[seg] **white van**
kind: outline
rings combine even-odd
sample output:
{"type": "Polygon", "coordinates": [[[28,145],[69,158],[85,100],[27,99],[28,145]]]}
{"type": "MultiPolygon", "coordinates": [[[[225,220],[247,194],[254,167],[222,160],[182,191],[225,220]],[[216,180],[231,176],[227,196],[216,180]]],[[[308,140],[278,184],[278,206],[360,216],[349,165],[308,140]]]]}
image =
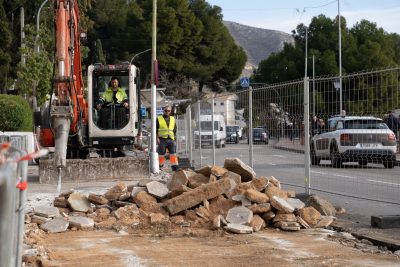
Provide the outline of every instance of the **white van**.
{"type": "MultiPolygon", "coordinates": [[[[201,146],[212,146],[213,134],[214,138],[215,146],[218,148],[224,147],[226,142],[226,127],[223,115],[214,115],[214,133],[212,130],[212,115],[200,115],[200,120],[201,142],[201,146]]],[[[195,139],[195,147],[199,147],[199,132],[197,129],[194,133],[195,139]]]]}

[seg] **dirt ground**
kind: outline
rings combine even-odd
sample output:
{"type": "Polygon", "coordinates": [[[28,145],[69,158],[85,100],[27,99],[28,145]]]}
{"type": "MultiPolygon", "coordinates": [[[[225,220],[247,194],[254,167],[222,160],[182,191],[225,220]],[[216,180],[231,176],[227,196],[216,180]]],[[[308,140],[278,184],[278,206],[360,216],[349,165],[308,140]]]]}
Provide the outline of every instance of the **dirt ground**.
{"type": "Polygon", "coordinates": [[[332,231],[315,229],[296,232],[287,232],[268,229],[249,235],[232,234],[221,231],[213,231],[202,229],[188,229],[167,235],[150,233],[132,234],[109,231],[70,231],[58,234],[45,234],[38,243],[48,249],[49,257],[63,266],[83,266],[87,267],[94,266],[190,266],[327,266],[400,266],[400,259],[393,255],[365,253],[358,249],[345,246],[338,242],[326,239],[332,231]]]}

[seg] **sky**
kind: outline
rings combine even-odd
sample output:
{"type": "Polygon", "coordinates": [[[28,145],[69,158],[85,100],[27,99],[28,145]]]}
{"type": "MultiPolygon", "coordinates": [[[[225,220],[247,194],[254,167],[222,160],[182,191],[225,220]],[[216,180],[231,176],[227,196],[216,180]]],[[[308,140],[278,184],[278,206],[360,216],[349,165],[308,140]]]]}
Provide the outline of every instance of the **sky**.
{"type": "MultiPolygon", "coordinates": [[[[223,19],[250,26],[281,31],[288,33],[295,29],[298,24],[302,23],[308,25],[313,17],[322,14],[333,19],[338,13],[338,0],[234,0],[206,0],[212,5],[216,5],[222,8],[223,19]]],[[[348,28],[351,28],[355,23],[365,19],[375,23],[389,33],[396,33],[400,34],[400,0],[340,0],[340,14],[346,19],[348,28]]]]}

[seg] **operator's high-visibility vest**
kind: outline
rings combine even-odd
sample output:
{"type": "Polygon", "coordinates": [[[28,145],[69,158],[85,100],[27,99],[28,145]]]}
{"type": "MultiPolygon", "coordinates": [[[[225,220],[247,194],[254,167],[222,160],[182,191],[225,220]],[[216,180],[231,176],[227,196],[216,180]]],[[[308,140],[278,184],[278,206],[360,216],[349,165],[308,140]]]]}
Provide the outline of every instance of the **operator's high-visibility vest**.
{"type": "Polygon", "coordinates": [[[158,116],[159,127],[158,132],[158,137],[163,138],[169,138],[173,140],[175,140],[174,131],[173,132],[175,125],[175,120],[173,116],[170,116],[169,127],[167,124],[165,118],[161,115],[162,116],[158,116]]]}
{"type": "MultiPolygon", "coordinates": [[[[123,89],[119,87],[117,92],[116,95],[117,103],[119,104],[123,102],[123,101],[128,99],[126,92],[123,89]]],[[[102,97],[102,100],[105,102],[113,102],[113,92],[111,88],[108,88],[104,93],[102,97]]]]}

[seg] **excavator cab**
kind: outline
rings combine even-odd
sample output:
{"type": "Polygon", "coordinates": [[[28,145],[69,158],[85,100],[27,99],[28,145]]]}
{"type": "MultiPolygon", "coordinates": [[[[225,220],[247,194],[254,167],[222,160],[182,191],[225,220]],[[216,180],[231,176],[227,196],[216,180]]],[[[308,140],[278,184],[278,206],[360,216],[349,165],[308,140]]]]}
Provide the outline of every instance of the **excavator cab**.
{"type": "Polygon", "coordinates": [[[112,65],[103,65],[98,64],[89,66],[88,73],[88,90],[89,130],[89,145],[95,147],[104,147],[108,145],[133,145],[138,131],[138,114],[137,93],[135,81],[136,71],[136,67],[130,64],[112,65]],[[126,108],[122,103],[102,102],[101,108],[98,107],[100,100],[107,89],[111,87],[110,83],[112,78],[117,78],[119,84],[118,86],[125,93],[127,98],[123,101],[129,103],[126,108]]]}

